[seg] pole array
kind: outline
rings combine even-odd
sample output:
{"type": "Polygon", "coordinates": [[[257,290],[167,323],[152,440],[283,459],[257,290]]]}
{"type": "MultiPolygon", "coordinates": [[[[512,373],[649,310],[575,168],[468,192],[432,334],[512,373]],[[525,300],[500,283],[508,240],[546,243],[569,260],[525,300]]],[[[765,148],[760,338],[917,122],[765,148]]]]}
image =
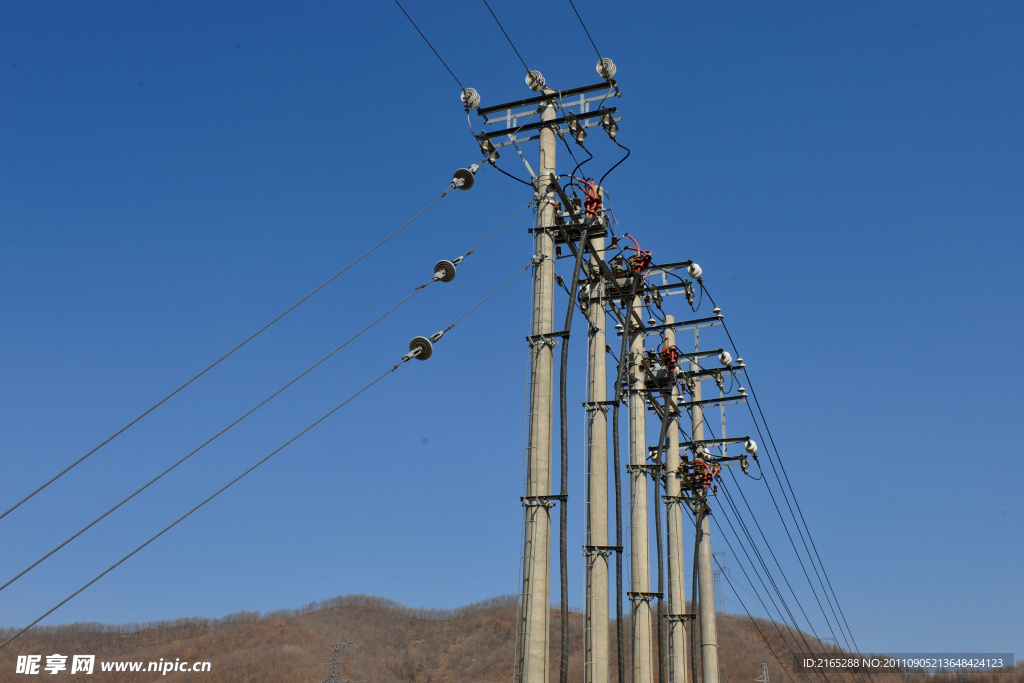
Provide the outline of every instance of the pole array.
{"type": "MultiPolygon", "coordinates": [[[[702,683],[719,682],[708,490],[723,465],[747,460],[725,457],[724,444],[748,438],[706,440],[701,382],[713,378],[720,388],[721,404],[745,400],[745,395],[726,397],[721,389],[732,358],[720,350],[700,351],[698,329],[722,324],[718,308],[715,317],[678,322],[667,313],[661,325],[643,311],[662,308],[663,296],[684,292],[692,309],[695,283],[676,274],[684,271],[702,287],[700,267],[690,261],[656,265],[640,246],[625,246],[613,235],[603,189],[591,179],[556,173],[556,143],[568,133],[581,147],[589,129],[600,125],[617,146],[615,109],[604,105],[609,97],[621,97],[609,59],[603,59],[598,68],[604,83],[559,91],[548,89],[538,71],[526,79],[536,97],[480,108],[478,96],[463,100],[484,119],[485,130],[477,136],[487,161],[496,166],[500,148],[513,144],[531,178],[537,214],[533,229],[533,301],[529,345],[530,365],[520,592],[514,679],[526,683],[548,683],[551,669],[551,571],[552,507],[559,505],[561,528],[565,530],[567,491],[553,492],[554,346],[568,343],[570,331],[554,329],[555,282],[565,288],[566,279],[555,274],[555,260],[565,245],[583,268],[569,290],[570,311],[579,308],[588,323],[585,467],[585,595],[583,677],[587,683],[611,682],[611,557],[615,556],[616,586],[622,585],[623,540],[618,530],[614,546],[609,536],[611,500],[615,502],[617,530],[621,521],[619,507],[628,508],[628,553],[629,645],[626,653],[620,636],[618,649],[619,683],[696,683],[694,660],[687,653],[688,634],[693,636],[695,614],[687,613],[683,509],[696,516],[695,603],[699,606],[702,683]],[[619,458],[618,409],[624,403],[628,410],[628,493],[618,491],[620,472],[615,469],[616,494],[609,496],[609,437],[619,458]],[[606,320],[614,318],[623,351],[610,367],[606,320]],[[684,354],[675,346],[678,329],[694,330],[694,352],[684,354]],[[539,140],[538,168],[535,174],[519,145],[539,140]],[[664,535],[651,533],[649,518],[653,509],[655,521],[665,518],[664,535]],[[656,423],[660,432],[656,447],[649,447],[648,430],[656,423]],[[654,659],[654,632],[668,634],[654,659]],[[651,568],[651,540],[658,541],[658,558],[651,568]],[[652,569],[657,570],[658,592],[651,591],[652,569]],[[690,416],[687,435],[680,420],[685,410],[690,416]],[[720,458],[707,447],[713,442],[722,448],[720,458]],[[609,373],[618,379],[609,391],[609,373]],[[650,349],[649,338],[664,346],[650,349]],[[627,655],[631,663],[627,672],[622,666],[627,655]],[[669,273],[681,282],[668,284],[669,273]],[[609,408],[615,417],[609,430],[609,408]],[[716,357],[722,367],[710,368],[716,357]],[[651,275],[662,274],[660,285],[651,275]]],[[[568,679],[566,591],[562,590],[561,682],[568,679]]],[[[564,530],[559,562],[565,584],[564,530]]],[[[567,417],[561,419],[563,459],[567,417]]],[[[562,381],[560,406],[566,405],[562,381]]]]}

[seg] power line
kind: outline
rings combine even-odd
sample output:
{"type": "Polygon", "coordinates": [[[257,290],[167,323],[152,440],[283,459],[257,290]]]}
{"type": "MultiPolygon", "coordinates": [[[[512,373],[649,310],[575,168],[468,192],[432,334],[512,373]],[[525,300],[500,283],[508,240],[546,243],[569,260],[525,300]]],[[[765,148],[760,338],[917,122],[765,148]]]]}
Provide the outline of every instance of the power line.
{"type": "MultiPolygon", "coordinates": [[[[807,581],[812,592],[812,595],[815,599],[826,622],[826,625],[832,635],[833,639],[836,640],[836,634],[832,628],[832,624],[821,603],[814,585],[807,572],[801,556],[790,533],[787,522],[781,512],[767,479],[762,476],[762,480],[763,480],[779,517],[785,532],[788,538],[807,581]]],[[[730,475],[733,479],[734,483],[736,483],[738,490],[740,487],[734,475],[730,469],[730,475]]],[[[769,452],[769,462],[771,465],[774,473],[774,464],[769,452]]],[[[836,620],[837,626],[839,625],[838,620],[838,616],[835,615],[835,611],[833,609],[833,616],[836,620]]],[[[804,612],[804,616],[808,619],[808,624],[811,624],[809,617],[804,612]]],[[[802,604],[801,606],[798,598],[797,603],[803,613],[802,604]]],[[[796,595],[791,586],[790,585],[790,589],[796,599],[796,595]]],[[[708,423],[707,427],[710,432],[711,428],[708,423]]],[[[812,633],[814,631],[813,624],[811,626],[812,633]]],[[[799,533],[799,525],[797,522],[797,529],[799,533]]],[[[840,632],[845,636],[840,626],[840,632]]],[[[742,490],[740,490],[741,497],[743,495],[742,490]]],[[[786,580],[787,586],[789,586],[788,580],[786,580]]],[[[794,523],[796,523],[795,515],[794,517],[794,523]]],[[[784,573],[782,578],[786,579],[784,573]]],[[[822,584],[822,589],[824,593],[824,587],[822,584]]],[[[777,560],[776,560],[777,567],[779,564],[777,560]]],[[[815,631],[814,636],[818,637],[815,631]]],[[[804,544],[806,551],[806,541],[804,544]]],[[[808,552],[808,556],[810,560],[809,550],[808,552]]],[[[847,646],[849,649],[849,644],[847,641],[847,646]]],[[[776,477],[778,480],[778,476],[776,472],[776,477]]],[[[751,515],[753,515],[753,511],[751,510],[751,515]]],[[[757,526],[757,522],[755,518],[755,523],[757,526]]],[[[760,532],[760,528],[758,524],[758,529],[760,532]]],[[[765,543],[767,544],[767,539],[765,539],[765,543]]],[[[821,582],[819,576],[819,585],[821,582]]],[[[764,537],[763,531],[761,536],[764,537]]],[[[722,450],[720,446],[718,450],[722,450]]],[[[780,572],[782,571],[779,565],[780,572]]],[[[750,509],[748,504],[748,510],[750,509]]],[[[774,553],[772,553],[774,559],[774,553]]],[[[814,572],[817,572],[816,568],[814,572]]],[[[769,551],[771,552],[770,546],[769,551]]],[[[783,494],[785,493],[783,489],[783,494]]],[[[724,481],[723,486],[724,488],[724,481]]],[[[781,482],[780,487],[781,489],[781,482]]],[[[813,567],[813,560],[812,565],[813,567]]]]}
{"type": "MultiPolygon", "coordinates": [[[[800,627],[799,623],[795,617],[765,561],[752,536],[723,480],[722,483],[722,490],[725,498],[728,504],[736,518],[736,521],[743,533],[743,537],[738,533],[730,520],[725,507],[722,508],[723,516],[730,527],[754,572],[758,577],[770,600],[776,608],[779,615],[795,643],[798,638],[803,641],[804,647],[809,651],[812,649],[800,627]],[[781,604],[782,608],[775,601],[767,587],[755,563],[754,563],[742,542],[744,536],[758,561],[781,604]],[[789,621],[786,620],[783,610],[789,617],[789,621]]],[[[789,588],[813,633],[813,628],[796,595],[789,583],[784,571],[776,559],[776,563],[783,580],[789,588]]],[[[775,560],[774,554],[770,547],[767,540],[762,533],[762,537],[769,552],[775,560]]],[[[829,678],[823,671],[818,671],[819,676],[828,682],[829,678]]],[[[726,541],[727,545],[732,549],[727,537],[723,532],[723,537],[726,541]]],[[[751,581],[751,587],[756,591],[751,581]]],[[[749,503],[746,508],[750,511],[749,503]]],[[[747,503],[745,497],[743,502],[747,503]]],[[[723,529],[718,525],[720,531],[723,529]]],[[[761,531],[759,525],[757,530],[761,531]]],[[[755,525],[758,523],[755,518],[755,525]]],[[[742,568],[742,563],[739,563],[742,568]]]]}
{"type": "MultiPolygon", "coordinates": [[[[788,678],[792,681],[792,677],[786,669],[775,650],[770,643],[749,611],[746,607],[734,585],[733,585],[729,576],[723,572],[721,565],[713,555],[714,562],[719,568],[719,575],[724,575],[727,582],[744,611],[757,631],[761,638],[772,654],[788,678]]],[[[782,636],[781,631],[778,631],[778,625],[773,621],[778,632],[782,636]]],[[[731,551],[731,546],[726,538],[727,543],[731,551]]],[[[742,564],[740,564],[742,570],[743,569],[742,564]]],[[[746,577],[746,573],[744,569],[744,574],[746,577]]],[[[761,605],[764,606],[763,600],[761,605]]],[[[758,596],[759,602],[761,598],[758,596]]],[[[783,637],[783,641],[785,644],[785,640],[783,637]]],[[[718,531],[721,531],[720,526],[718,531]]],[[[718,526],[716,521],[716,527],[718,526]]],[[[755,591],[755,597],[756,595],[756,589],[755,591]]],[[[753,587],[752,582],[751,585],[753,587]]]]}
{"type": "MultiPolygon", "coordinates": [[[[91,522],[73,535],[0,586],[0,592],[91,528],[203,449],[315,369],[328,360],[431,284],[443,279],[438,273],[431,280],[415,288],[411,293],[344,342],[227,426],[91,522]]],[[[453,263],[460,263],[504,227],[510,223],[531,205],[532,200],[511,217],[488,235],[465,254],[455,259],[453,263]]]]}
{"type": "Polygon", "coordinates": [[[290,307],[225,354],[149,408],[84,455],[79,458],[0,515],[0,519],[5,517],[96,452],[157,408],[247,344],[321,290],[397,234],[445,197],[455,187],[454,182],[447,190],[423,209],[338,272],[290,307]]]}
{"type": "Polygon", "coordinates": [[[522,57],[495,14],[486,0],[482,0],[505,37],[527,72],[531,72],[525,61],[522,57]]]}
{"type": "Polygon", "coordinates": [[[424,40],[428,46],[457,83],[462,91],[465,93],[466,89],[462,84],[452,70],[443,59],[416,24],[411,17],[398,0],[395,0],[396,3],[407,18],[424,40]]]}
{"type": "MultiPolygon", "coordinates": [[[[756,406],[762,422],[768,435],[768,440],[777,458],[784,477],[791,493],[802,523],[816,558],[827,583],[836,607],[838,610],[855,651],[859,651],[859,647],[856,642],[845,616],[842,610],[827,573],[812,537],[804,516],[797,500],[787,473],[779,455],[778,451],[768,425],[758,401],[753,386],[752,381],[746,368],[743,368],[744,375],[747,379],[747,383],[750,387],[750,392],[756,406]]],[[[735,343],[730,334],[723,320],[723,328],[735,352],[739,358],[739,353],[735,343]]],[[[753,409],[747,401],[748,408],[760,435],[760,429],[753,413],[753,409]]],[[[713,305],[717,306],[709,293],[707,293],[709,298],[713,305]]],[[[701,289],[706,292],[702,282],[701,289]]],[[[769,460],[771,463],[770,452],[769,454],[769,460]]],[[[762,442],[764,442],[764,437],[762,436],[762,442]]],[[[783,493],[785,496],[785,491],[783,488],[783,493]]],[[[799,532],[799,523],[797,526],[799,532]]],[[[796,518],[794,514],[794,522],[796,518]]]]}
{"type": "Polygon", "coordinates": [[[575,6],[572,0],[568,0],[581,25],[591,43],[594,48],[597,55],[599,59],[603,58],[588,30],[581,16],[575,6]]]}
{"type": "MultiPolygon", "coordinates": [[[[75,597],[168,531],[267,461],[272,457],[308,432],[353,400],[399,368],[404,363],[418,356],[422,350],[418,348],[402,357],[401,361],[374,379],[277,448],[191,509],[78,589],[0,645],[0,649],[5,647],[59,608],[75,597]]],[[[518,272],[458,318],[446,328],[432,337],[433,342],[437,340],[445,333],[449,331],[463,319],[511,283],[530,267],[532,263],[518,272]]]]}

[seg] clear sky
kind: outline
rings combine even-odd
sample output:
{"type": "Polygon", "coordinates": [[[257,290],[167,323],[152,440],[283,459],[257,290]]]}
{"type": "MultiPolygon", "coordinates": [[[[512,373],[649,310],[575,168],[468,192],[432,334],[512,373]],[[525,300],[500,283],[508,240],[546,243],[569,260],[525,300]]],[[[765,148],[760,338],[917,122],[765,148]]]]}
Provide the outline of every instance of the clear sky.
{"type": "MultiPolygon", "coordinates": [[[[1024,221],[1024,5],[1011,2],[578,2],[598,49],[618,64],[620,139],[633,155],[606,180],[618,222],[661,262],[696,259],[742,353],[838,600],[862,651],[1010,651],[1024,657],[1021,418],[1021,370],[1014,347],[1024,333],[1019,279],[1024,221]]],[[[266,323],[437,197],[458,168],[478,160],[455,82],[391,2],[7,2],[0,7],[0,508],[7,508],[266,323]]],[[[378,594],[413,606],[452,607],[517,590],[530,288],[524,275],[449,332],[428,361],[404,366],[55,613],[47,623],[144,621],[291,607],[343,593],[378,594]]],[[[530,189],[484,167],[471,191],[451,194],[368,259],[0,523],[0,579],[6,580],[327,353],[430,277],[434,261],[462,254],[527,203],[530,189]]],[[[0,594],[0,626],[29,622],[399,360],[411,337],[442,329],[529,262],[527,211],[463,263],[453,284],[436,284],[173,473],[0,594]]],[[[479,89],[485,106],[528,96],[522,66],[482,4],[408,1],[406,7],[463,84],[479,89]]],[[[596,82],[596,55],[567,2],[490,2],[528,65],[561,89],[596,82]]],[[[583,605],[581,458],[585,336],[572,338],[570,603],[583,605]]],[[[778,553],[792,555],[771,503],[748,481],[752,506],[778,553]]],[[[604,173],[622,154],[595,130],[588,174],[604,173]]],[[[526,172],[511,150],[502,150],[501,167],[520,176],[526,172]]],[[[799,566],[790,565],[790,579],[810,602],[799,566]]],[[[735,557],[725,555],[734,583],[744,585],[735,557]]]]}

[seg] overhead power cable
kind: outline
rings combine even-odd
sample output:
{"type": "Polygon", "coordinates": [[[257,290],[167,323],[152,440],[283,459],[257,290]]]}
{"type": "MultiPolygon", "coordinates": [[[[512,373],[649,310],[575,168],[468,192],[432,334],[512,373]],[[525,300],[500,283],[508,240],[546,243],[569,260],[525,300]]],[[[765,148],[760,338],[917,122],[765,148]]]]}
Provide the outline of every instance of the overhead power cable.
{"type": "Polygon", "coordinates": [[[464,93],[466,89],[462,84],[452,70],[443,59],[414,21],[398,0],[395,0],[396,3],[406,17],[426,43],[431,50],[450,74],[459,86],[464,93]]]}
{"type": "Polygon", "coordinates": [[[528,73],[531,72],[529,68],[505,30],[500,21],[495,14],[486,0],[482,0],[497,24],[518,58],[528,73]]]}
{"type": "MultiPolygon", "coordinates": [[[[768,436],[768,441],[777,458],[785,480],[791,494],[804,529],[807,534],[807,538],[810,542],[810,546],[813,550],[832,597],[831,605],[833,601],[846,628],[846,632],[849,636],[850,641],[853,643],[853,650],[859,652],[859,647],[856,643],[851,630],[839,603],[826,570],[822,562],[804,516],[797,500],[787,473],[779,455],[779,453],[762,410],[757,399],[751,379],[746,368],[743,371],[750,389],[750,394],[754,399],[754,403],[768,436]]],[[[735,353],[739,358],[739,353],[736,345],[727,327],[723,321],[723,328],[732,346],[735,353]]],[[[765,443],[764,437],[760,432],[760,427],[748,400],[747,405],[763,443],[765,443]]],[[[713,306],[717,306],[709,293],[706,293],[713,306]]],[[[794,517],[794,521],[797,521],[791,507],[790,512],[794,517]]],[[[702,291],[707,291],[701,282],[702,291]]],[[[771,455],[769,452],[769,462],[771,463],[771,455]]],[[[796,528],[800,529],[800,524],[798,523],[796,528]]],[[[778,479],[777,472],[775,477],[778,479]]],[[[785,497],[785,488],[783,492],[785,497]]],[[[814,563],[812,559],[812,567],[814,563]]],[[[780,484],[781,489],[781,479],[780,484]]]]}
{"type": "MultiPolygon", "coordinates": [[[[728,505],[736,519],[736,523],[743,533],[743,537],[737,532],[724,506],[721,509],[724,517],[751,565],[753,571],[758,577],[768,596],[795,643],[798,638],[803,641],[804,651],[814,651],[806,638],[805,632],[801,629],[798,621],[787,603],[783,594],[736,505],[724,481],[720,479],[723,494],[728,505]],[[757,565],[752,560],[743,543],[744,538],[751,549],[779,601],[778,604],[765,584],[757,565]],[[785,615],[789,617],[788,622],[785,615]]],[[[776,566],[784,581],[796,600],[797,604],[815,637],[818,638],[814,632],[809,620],[793,590],[784,572],[776,559],[776,566]]],[[[774,560],[775,555],[762,532],[761,536],[769,552],[774,560]]],[[[739,560],[727,537],[723,534],[731,553],[739,560]]],[[[819,678],[829,680],[824,671],[818,671],[819,678]]],[[[748,503],[746,509],[753,515],[748,503]]],[[[743,568],[742,562],[739,562],[741,569],[743,568]]],[[[757,521],[754,517],[755,525],[757,525],[757,521]]],[[[739,490],[742,498],[742,490],[739,490]]],[[[718,530],[722,530],[720,524],[718,530]]],[[[743,498],[745,504],[747,499],[743,498]]],[[[752,588],[756,591],[751,582],[752,588]]]]}
{"type": "MultiPolygon", "coordinates": [[[[762,473],[761,479],[765,482],[766,488],[776,510],[782,524],[783,528],[800,565],[806,580],[807,580],[813,596],[826,622],[826,625],[829,631],[832,635],[833,640],[838,643],[835,632],[832,627],[831,621],[826,613],[815,588],[814,584],[811,580],[804,563],[802,557],[797,548],[789,529],[789,526],[778,505],[777,500],[766,478],[764,478],[762,473]]],[[[740,488],[735,476],[730,468],[729,473],[740,492],[740,495],[743,496],[743,492],[740,488]]],[[[840,634],[846,637],[838,621],[838,617],[833,608],[833,616],[836,620],[836,624],[840,629],[840,634]]],[[[796,599],[796,595],[784,574],[783,573],[783,578],[793,594],[796,599]]],[[[807,618],[811,629],[815,636],[818,637],[806,613],[804,613],[805,618],[807,618]]],[[[705,423],[706,427],[709,431],[714,436],[711,426],[707,422],[705,416],[705,423]]],[[[769,452],[769,462],[774,472],[774,463],[769,452]]],[[[797,597],[797,604],[803,613],[803,608],[797,597]]],[[[824,593],[824,588],[819,575],[818,579],[824,593]]],[[[783,570],[776,559],[776,564],[781,572],[783,570]]],[[[754,521],[760,532],[760,527],[755,517],[754,521]]],[[[808,552],[808,557],[810,560],[810,556],[806,546],[806,542],[804,542],[805,551],[808,552]]],[[[748,509],[753,517],[753,512],[748,505],[748,509]]],[[[774,560],[774,554],[769,546],[769,552],[771,552],[774,560]]],[[[799,533],[799,525],[797,522],[797,529],[799,533]]],[[[847,648],[850,648],[849,642],[847,642],[847,648]]],[[[741,526],[743,524],[742,519],[740,519],[741,526]]],[[[721,451],[721,445],[717,448],[721,451]]],[[[813,568],[813,560],[811,560],[812,566],[813,568]]],[[[815,572],[817,575],[817,570],[815,567],[815,572]]],[[[796,522],[795,515],[794,517],[794,522],[796,522]]],[[[776,477],[778,480],[778,476],[776,472],[776,477]]],[[[767,544],[767,539],[765,539],[765,543],[767,544]]],[[[764,535],[762,531],[762,539],[764,535]]],[[[831,606],[831,602],[829,602],[830,608],[831,606]]],[[[803,538],[802,533],[800,538],[803,538]]]]}
{"type": "MultiPolygon", "coordinates": [[[[418,356],[422,350],[418,348],[408,353],[395,365],[374,379],[243,472],[184,514],[68,596],[1,644],[0,649],[5,647],[69,601],[78,595],[164,534],[274,456],[383,379],[389,374],[395,371],[404,363],[418,356]]],[[[494,296],[531,267],[531,263],[510,278],[459,317],[446,328],[431,337],[431,341],[436,341],[453,328],[462,320],[494,296]]]]}
{"type": "Polygon", "coordinates": [[[79,458],[0,515],[0,519],[5,517],[117,437],[163,404],[251,341],[361,261],[401,231],[440,201],[455,187],[454,182],[447,190],[411,218],[381,240],[364,253],[243,341],[132,420],[87,453],[79,458]]]}
{"type": "MultiPolygon", "coordinates": [[[[429,285],[442,279],[439,271],[431,280],[415,288],[411,293],[344,342],[227,426],[108,510],[60,544],[0,586],[0,592],[108,516],[210,444],[336,354],[384,319],[429,285]]],[[[510,223],[531,205],[532,201],[488,235],[465,254],[455,259],[452,263],[460,263],[504,227],[510,223]]]]}
{"type": "MultiPolygon", "coordinates": [[[[750,612],[746,607],[732,583],[728,574],[722,570],[721,565],[715,557],[712,557],[719,569],[719,574],[725,578],[741,606],[760,636],[763,642],[767,645],[773,656],[779,664],[783,671],[790,680],[793,681],[792,677],[786,669],[780,658],[762,631],[750,612]]],[[[750,583],[749,575],[747,576],[746,571],[740,563],[740,567],[750,583]]],[[[731,544],[728,543],[728,539],[723,535],[731,552],[732,552],[731,544]]],[[[764,603],[755,591],[755,595],[764,607],[764,603]]],[[[715,522],[720,534],[722,528],[715,522]]],[[[778,632],[778,624],[772,620],[772,621],[778,632]]],[[[695,521],[691,518],[691,522],[696,525],[695,521]]],[[[783,643],[789,646],[784,639],[783,637],[783,643]]],[[[779,631],[780,637],[782,636],[781,631],[779,631]]],[[[768,608],[765,607],[766,613],[768,608]]],[[[752,589],[753,585],[751,581],[752,589]]],[[[712,516],[713,522],[714,517],[712,516]]]]}
{"type": "Polygon", "coordinates": [[[595,52],[600,59],[603,58],[588,30],[582,18],[574,4],[572,0],[568,0],[581,25],[591,43],[595,50],[595,52]]]}

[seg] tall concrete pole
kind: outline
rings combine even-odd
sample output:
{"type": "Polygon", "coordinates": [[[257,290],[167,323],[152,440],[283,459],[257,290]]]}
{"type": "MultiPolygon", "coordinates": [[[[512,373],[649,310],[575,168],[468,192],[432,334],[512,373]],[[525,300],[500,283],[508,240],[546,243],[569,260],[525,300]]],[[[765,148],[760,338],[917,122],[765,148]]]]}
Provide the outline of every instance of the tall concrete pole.
{"type": "MultiPolygon", "coordinates": [[[[607,406],[603,404],[607,399],[606,341],[606,317],[603,299],[605,287],[603,281],[592,279],[589,285],[588,315],[590,323],[588,351],[588,426],[586,526],[586,603],[585,626],[584,679],[585,683],[606,683],[609,679],[609,610],[608,489],[607,406]]],[[[596,254],[591,254],[592,272],[598,272],[596,265],[605,246],[605,238],[599,237],[591,239],[596,254]]]]}
{"type": "MultiPolygon", "coordinates": [[[[637,468],[646,465],[647,447],[645,418],[647,413],[644,398],[644,375],[640,367],[644,354],[644,331],[634,331],[630,344],[629,365],[630,465],[634,466],[630,473],[631,489],[630,509],[631,563],[631,591],[635,594],[632,598],[632,664],[633,672],[632,683],[653,683],[653,657],[651,629],[650,580],[648,518],[648,493],[647,472],[637,468]]],[[[629,314],[635,320],[640,319],[642,308],[641,297],[636,296],[631,303],[629,314]]]]}
{"type": "MultiPolygon", "coordinates": [[[[713,579],[711,537],[709,530],[710,524],[707,514],[700,514],[698,549],[698,588],[701,644],[702,676],[703,683],[719,683],[718,650],[713,579]]],[[[691,411],[693,440],[698,441],[704,438],[703,413],[701,405],[693,405],[691,411]]],[[[694,403],[701,401],[701,383],[698,379],[692,383],[691,392],[694,403]]],[[[705,489],[700,495],[702,500],[698,503],[706,509],[707,492],[705,489]]],[[[691,363],[689,369],[691,373],[697,373],[701,368],[695,363],[691,363]]]]}
{"type": "MultiPolygon", "coordinates": [[[[551,528],[550,501],[552,476],[551,459],[552,440],[553,338],[544,336],[553,333],[554,283],[554,253],[553,238],[548,232],[537,230],[535,234],[535,256],[531,345],[530,407],[528,418],[528,445],[522,578],[517,673],[522,682],[547,683],[549,670],[550,608],[550,544],[551,528]]],[[[555,225],[555,192],[550,180],[555,172],[556,134],[551,125],[540,128],[540,146],[537,227],[555,225]]],[[[541,105],[541,121],[549,121],[557,116],[553,101],[541,105]]]]}
{"type": "MultiPolygon", "coordinates": [[[[677,386],[674,380],[666,402],[667,435],[665,462],[666,473],[665,492],[669,501],[666,508],[668,542],[667,565],[667,600],[668,614],[681,615],[685,609],[685,580],[682,535],[682,512],[680,500],[681,486],[676,474],[680,464],[678,420],[679,416],[678,403],[679,399],[677,386]]],[[[668,659],[669,663],[668,678],[669,683],[687,683],[686,624],[677,618],[671,618],[668,624],[668,659]]],[[[675,346],[675,330],[668,326],[665,333],[665,341],[668,348],[675,346]]],[[[666,314],[665,323],[671,326],[674,322],[674,317],[666,314]]]]}

